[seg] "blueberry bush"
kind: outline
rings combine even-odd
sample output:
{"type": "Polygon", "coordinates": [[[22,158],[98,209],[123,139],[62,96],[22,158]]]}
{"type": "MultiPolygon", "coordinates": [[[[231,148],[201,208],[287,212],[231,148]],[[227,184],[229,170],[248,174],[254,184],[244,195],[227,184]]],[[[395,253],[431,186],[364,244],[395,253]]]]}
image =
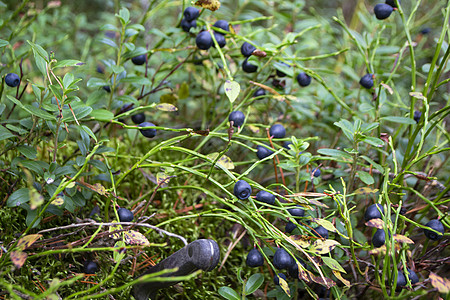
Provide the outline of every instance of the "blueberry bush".
{"type": "Polygon", "coordinates": [[[105,1],[0,1],[0,299],[131,299],[134,283],[161,280],[165,272],[139,276],[146,270],[191,242],[203,238],[217,240],[221,256],[218,266],[210,272],[197,271],[177,278],[180,283],[158,291],[162,299],[443,299],[449,294],[450,114],[449,18],[450,4],[445,0],[415,1],[350,0],[346,1],[185,0],[105,1]]]}

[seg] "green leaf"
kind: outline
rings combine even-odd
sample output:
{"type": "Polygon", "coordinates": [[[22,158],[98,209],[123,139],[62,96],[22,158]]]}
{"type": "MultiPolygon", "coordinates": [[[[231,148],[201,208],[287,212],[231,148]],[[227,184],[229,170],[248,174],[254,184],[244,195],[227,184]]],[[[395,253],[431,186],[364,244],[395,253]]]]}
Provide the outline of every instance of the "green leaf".
{"type": "Polygon", "coordinates": [[[114,114],[111,112],[105,109],[96,109],[98,110],[93,110],[90,114],[90,116],[99,121],[110,121],[114,118],[114,114]]]}
{"type": "Polygon", "coordinates": [[[94,77],[93,77],[89,79],[87,83],[87,87],[91,88],[92,87],[102,87],[108,85],[109,85],[109,83],[102,79],[94,77]]]}
{"type": "Polygon", "coordinates": [[[374,180],[372,176],[368,173],[364,171],[360,171],[360,169],[357,173],[359,178],[361,179],[361,181],[368,185],[370,185],[374,183],[374,180]]]}
{"type": "Polygon", "coordinates": [[[235,81],[233,81],[227,80],[224,85],[225,94],[226,94],[230,102],[233,103],[239,95],[240,91],[240,84],[235,81]]]}
{"type": "Polygon", "coordinates": [[[17,150],[23,155],[27,158],[30,159],[35,159],[37,156],[37,152],[36,148],[29,146],[23,145],[21,145],[17,147],[17,150]]]}
{"type": "Polygon", "coordinates": [[[249,295],[256,291],[263,283],[264,281],[264,277],[262,274],[258,273],[254,274],[248,279],[248,280],[245,285],[245,295],[249,295]]]}
{"type": "Polygon", "coordinates": [[[27,188],[22,188],[12,193],[14,194],[11,194],[7,201],[7,206],[10,207],[19,206],[23,203],[25,203],[29,201],[30,199],[29,193],[29,189],[27,188]]]}
{"type": "Polygon", "coordinates": [[[324,256],[321,257],[324,263],[329,267],[334,270],[344,273],[346,273],[346,272],[340,264],[334,259],[330,257],[324,256]]]}
{"type": "Polygon", "coordinates": [[[115,42],[110,39],[106,38],[100,38],[98,41],[101,43],[103,43],[110,46],[114,48],[118,48],[115,42]]]}
{"type": "Polygon", "coordinates": [[[341,128],[343,132],[349,140],[353,141],[354,129],[353,124],[351,124],[348,120],[342,119],[338,122],[335,122],[334,125],[341,128]]]}
{"type": "MultiPolygon", "coordinates": [[[[79,128],[84,131],[96,142],[97,142],[97,139],[95,135],[90,128],[84,125],[81,125],[79,128]]],[[[100,151],[95,152],[97,153],[100,151]]]]}
{"type": "Polygon", "coordinates": [[[36,54],[34,55],[38,55],[42,58],[48,63],[49,61],[49,56],[48,54],[41,46],[30,41],[27,41],[30,46],[31,46],[33,51],[36,54]]]}
{"type": "Polygon", "coordinates": [[[12,102],[16,104],[17,106],[31,114],[39,117],[46,120],[56,120],[56,118],[52,115],[47,112],[37,108],[33,106],[28,104],[24,105],[18,100],[15,98],[9,95],[7,95],[7,98],[12,102]]]}
{"type": "Polygon", "coordinates": [[[8,139],[12,137],[15,137],[15,135],[13,134],[7,129],[2,126],[0,126],[0,141],[3,140],[8,139]]]}
{"type": "Polygon", "coordinates": [[[84,63],[78,60],[63,60],[59,61],[53,65],[53,69],[57,68],[66,67],[80,66],[84,64],[84,63]]]}
{"type": "Polygon", "coordinates": [[[223,297],[226,299],[231,300],[240,300],[238,293],[229,287],[223,286],[218,289],[218,293],[223,297]]]}
{"type": "Polygon", "coordinates": [[[3,47],[4,47],[10,44],[9,43],[9,42],[5,40],[1,39],[0,40],[0,48],[3,47]]]}
{"type": "Polygon", "coordinates": [[[151,82],[148,78],[144,77],[136,76],[129,76],[131,77],[127,77],[120,80],[120,82],[125,83],[130,83],[140,85],[150,85],[151,83],[151,82]]]}
{"type": "Polygon", "coordinates": [[[385,117],[379,118],[382,120],[389,121],[391,122],[404,124],[413,125],[417,123],[411,118],[403,117],[397,117],[391,116],[389,117],[385,117]]]}
{"type": "Polygon", "coordinates": [[[273,64],[276,69],[282,72],[288,76],[288,77],[292,77],[294,76],[294,72],[293,68],[283,63],[282,63],[277,62],[273,64]]]}
{"type": "Polygon", "coordinates": [[[374,137],[365,137],[361,140],[364,142],[376,147],[382,147],[384,145],[384,141],[378,138],[374,137]]]}
{"type": "Polygon", "coordinates": [[[335,149],[321,148],[323,149],[318,149],[318,153],[323,155],[335,157],[343,159],[348,159],[352,160],[352,156],[349,154],[343,151],[335,149]]]}
{"type": "Polygon", "coordinates": [[[63,79],[63,85],[66,90],[72,83],[74,79],[74,77],[72,73],[66,73],[63,79]]]}
{"type": "Polygon", "coordinates": [[[127,24],[129,22],[130,14],[128,9],[124,7],[122,7],[119,12],[119,15],[117,15],[122,22],[122,24],[127,24]]]}
{"type": "Polygon", "coordinates": [[[180,87],[178,91],[178,98],[181,99],[185,99],[189,97],[189,87],[187,83],[185,82],[183,82],[180,87]]]}

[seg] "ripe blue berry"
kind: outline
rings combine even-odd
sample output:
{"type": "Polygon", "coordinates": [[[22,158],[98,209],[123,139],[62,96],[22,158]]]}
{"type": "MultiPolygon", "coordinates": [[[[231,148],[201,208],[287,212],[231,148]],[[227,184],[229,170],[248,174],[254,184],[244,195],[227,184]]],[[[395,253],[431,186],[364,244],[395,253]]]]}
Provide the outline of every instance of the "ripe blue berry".
{"type": "Polygon", "coordinates": [[[312,172],[312,175],[315,177],[319,177],[321,174],[321,170],[319,168],[315,168],[312,172]]]}
{"type": "Polygon", "coordinates": [[[134,124],[140,124],[144,122],[145,122],[145,114],[143,113],[140,113],[133,115],[131,118],[134,124]]]}
{"type": "Polygon", "coordinates": [[[107,85],[102,87],[106,92],[111,93],[111,89],[110,86],[107,85]]]}
{"type": "Polygon", "coordinates": [[[297,81],[300,86],[304,87],[308,86],[311,82],[311,80],[312,80],[310,76],[303,72],[297,75],[297,81]]]}
{"type": "Polygon", "coordinates": [[[303,217],[305,213],[302,207],[303,206],[297,205],[297,207],[289,209],[288,210],[289,213],[294,217],[303,217]]]}
{"type": "MultiPolygon", "coordinates": [[[[279,77],[285,77],[286,75],[285,73],[277,69],[276,71],[276,75],[279,77]]],[[[283,64],[285,66],[290,67],[289,65],[283,62],[280,63],[283,64]]]]}
{"type": "MultiPolygon", "coordinates": [[[[141,134],[148,138],[152,138],[155,137],[157,132],[156,129],[151,128],[149,129],[140,129],[141,134]]],[[[150,122],[144,122],[140,124],[139,123],[139,127],[145,127],[156,126],[156,125],[150,122]]]]}
{"type": "Polygon", "coordinates": [[[419,123],[420,119],[422,114],[421,111],[416,110],[415,112],[414,110],[414,115],[413,117],[416,123],[419,123]]]}
{"type": "Polygon", "coordinates": [[[258,67],[259,66],[254,65],[249,62],[247,57],[242,64],[242,68],[244,72],[249,73],[253,73],[257,71],[258,67]]]}
{"type": "MultiPolygon", "coordinates": [[[[224,35],[220,33],[216,32],[213,33],[216,40],[220,48],[223,48],[226,44],[226,40],[224,35]]],[[[213,42],[213,46],[215,47],[215,45],[213,42]]]]}
{"type": "Polygon", "coordinates": [[[206,31],[203,31],[199,33],[196,38],[196,44],[199,49],[203,50],[207,50],[213,45],[213,41],[210,32],[206,31]]]}
{"type": "Polygon", "coordinates": [[[381,20],[385,19],[389,17],[393,11],[393,7],[390,5],[382,3],[378,3],[374,8],[374,12],[377,19],[381,20]]]}
{"type": "Polygon", "coordinates": [[[213,27],[219,28],[221,29],[229,32],[229,23],[225,20],[220,20],[216,21],[213,25],[213,27]]]}
{"type": "Polygon", "coordinates": [[[243,200],[247,199],[251,194],[252,192],[251,186],[245,181],[244,180],[241,180],[237,181],[234,187],[234,194],[238,199],[243,200]]]}
{"type": "Polygon", "coordinates": [[[131,59],[133,63],[133,64],[138,65],[143,65],[146,61],[146,54],[141,54],[143,55],[136,56],[131,59]]]}
{"type": "Polygon", "coordinates": [[[98,271],[98,267],[96,263],[92,261],[86,261],[84,264],[84,273],[87,274],[94,274],[98,271]]]}
{"type": "MultiPolygon", "coordinates": [[[[395,2],[395,0],[387,0],[384,2],[394,8],[397,8],[397,6],[395,2]]],[[[400,0],[398,2],[401,6],[401,2],[400,0]]]]}
{"type": "Polygon", "coordinates": [[[268,148],[266,148],[270,146],[265,147],[260,145],[258,145],[257,148],[257,156],[259,159],[263,159],[269,156],[274,153],[273,151],[268,148]]]}
{"type": "Polygon", "coordinates": [[[361,86],[367,89],[371,89],[372,88],[374,84],[373,79],[373,74],[366,74],[361,78],[359,82],[361,86]]]}
{"type": "Polygon", "coordinates": [[[233,122],[233,126],[235,127],[239,127],[242,126],[245,120],[245,114],[240,111],[232,111],[234,112],[230,113],[229,118],[228,118],[230,123],[233,122]]]}
{"type": "Polygon", "coordinates": [[[199,10],[194,7],[187,7],[184,11],[184,13],[183,14],[185,19],[190,22],[198,18],[200,12],[199,11],[199,10]]]}
{"type": "Polygon", "coordinates": [[[397,283],[397,288],[406,286],[407,282],[403,272],[399,271],[398,270],[397,283]]]}
{"type": "Polygon", "coordinates": [[[315,228],[314,229],[312,232],[315,236],[321,237],[325,239],[328,239],[329,235],[328,232],[327,228],[326,230],[323,226],[319,226],[315,228]]]}
{"type": "Polygon", "coordinates": [[[372,244],[376,247],[380,247],[384,245],[385,243],[385,233],[383,229],[377,229],[377,230],[374,234],[372,238],[372,244]]]}
{"type": "Polygon", "coordinates": [[[289,253],[283,248],[278,248],[275,253],[273,259],[273,265],[278,269],[287,269],[292,264],[293,260],[293,259],[289,253]]]}
{"type": "Polygon", "coordinates": [[[287,149],[288,150],[289,150],[291,145],[293,146],[293,143],[290,141],[286,141],[283,143],[283,147],[287,149]]]}
{"type": "Polygon", "coordinates": [[[195,19],[191,21],[189,21],[184,18],[183,18],[180,24],[180,25],[184,32],[189,32],[191,28],[195,28],[197,25],[197,21],[195,19]]]}
{"type": "Polygon", "coordinates": [[[125,208],[122,207],[117,210],[120,222],[131,222],[134,218],[134,214],[129,210],[125,208]]]}
{"type": "Polygon", "coordinates": [[[280,124],[276,124],[272,126],[269,131],[270,136],[271,136],[274,138],[284,138],[286,133],[286,131],[283,125],[280,124]]]}
{"type": "Polygon", "coordinates": [[[384,209],[382,205],[380,204],[371,204],[367,209],[364,216],[365,220],[365,222],[370,221],[368,220],[379,218],[377,219],[382,219],[382,212],[384,215],[384,209]],[[381,214],[380,212],[381,210],[381,214]]]}
{"type": "MultiPolygon", "coordinates": [[[[293,259],[293,264],[288,268],[288,272],[291,277],[299,279],[299,267],[296,261],[294,260],[293,259]]],[[[298,262],[304,267],[306,268],[306,265],[301,259],[297,258],[298,262]]]]}
{"type": "Polygon", "coordinates": [[[256,49],[256,47],[249,43],[248,42],[244,42],[241,47],[241,52],[243,56],[248,57],[252,55],[252,54],[256,49]]]}
{"type": "Polygon", "coordinates": [[[253,97],[258,97],[263,96],[267,93],[266,92],[263,88],[260,88],[254,92],[253,97]]]}
{"type": "Polygon", "coordinates": [[[282,273],[280,273],[274,277],[274,281],[275,285],[279,285],[280,279],[281,278],[286,281],[287,281],[287,277],[282,273]]]}
{"type": "Polygon", "coordinates": [[[285,228],[285,232],[290,233],[297,228],[297,225],[291,221],[290,221],[286,224],[285,228]]]}
{"type": "Polygon", "coordinates": [[[441,233],[442,234],[439,234],[433,231],[426,229],[424,231],[426,237],[432,240],[438,240],[442,238],[445,230],[443,224],[437,219],[432,219],[434,220],[430,220],[425,226],[429,227],[441,233]]]}
{"type": "Polygon", "coordinates": [[[258,267],[263,265],[264,263],[264,258],[262,254],[255,248],[253,248],[248,254],[246,260],[246,262],[247,266],[252,267],[258,267]]]}
{"type": "Polygon", "coordinates": [[[256,195],[256,200],[272,205],[275,203],[275,197],[273,194],[263,190],[260,190],[256,195]]]}
{"type": "Polygon", "coordinates": [[[5,76],[5,83],[10,87],[17,87],[20,83],[20,79],[18,75],[14,73],[10,73],[5,76]]]}
{"type": "Polygon", "coordinates": [[[413,271],[411,269],[407,268],[407,270],[406,274],[408,277],[412,285],[413,284],[418,283],[419,281],[418,275],[413,271]]]}

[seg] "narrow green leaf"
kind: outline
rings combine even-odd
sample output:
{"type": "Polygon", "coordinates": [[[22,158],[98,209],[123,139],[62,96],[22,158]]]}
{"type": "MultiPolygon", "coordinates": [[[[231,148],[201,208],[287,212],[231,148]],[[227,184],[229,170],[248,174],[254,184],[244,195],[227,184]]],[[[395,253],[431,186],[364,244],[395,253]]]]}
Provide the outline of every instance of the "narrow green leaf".
{"type": "Polygon", "coordinates": [[[374,180],[372,176],[368,173],[364,171],[358,171],[357,173],[359,178],[365,183],[365,184],[370,185],[374,183],[374,180]]]}
{"type": "Polygon", "coordinates": [[[223,297],[226,299],[231,300],[240,300],[240,298],[236,291],[235,291],[229,287],[223,286],[218,289],[218,293],[223,297]]]}
{"type": "Polygon", "coordinates": [[[59,61],[53,65],[53,68],[70,67],[76,66],[80,66],[84,64],[84,63],[78,60],[63,60],[59,61]]]}
{"type": "Polygon", "coordinates": [[[114,118],[114,114],[111,112],[105,109],[96,109],[98,110],[93,110],[90,114],[90,116],[99,121],[110,121],[114,118]]]}
{"type": "Polygon", "coordinates": [[[12,137],[15,137],[15,135],[13,134],[7,129],[2,126],[0,126],[0,141],[3,140],[8,139],[12,137]]]}
{"type": "Polygon", "coordinates": [[[401,117],[387,116],[389,117],[384,117],[380,118],[381,120],[388,121],[396,123],[398,123],[412,125],[416,124],[417,123],[413,120],[415,119],[405,117],[401,117]]]}
{"type": "Polygon", "coordinates": [[[321,257],[324,263],[329,267],[334,270],[344,273],[346,273],[346,272],[340,264],[334,259],[330,257],[324,256],[321,257]]]}
{"type": "Polygon", "coordinates": [[[29,195],[29,189],[27,188],[22,188],[12,193],[14,194],[11,194],[7,201],[7,206],[10,207],[18,206],[29,201],[30,200],[29,195]]]}
{"type": "Polygon", "coordinates": [[[264,281],[264,277],[262,274],[258,273],[254,274],[248,279],[248,280],[245,285],[245,295],[249,295],[256,291],[263,283],[264,281]]]}
{"type": "Polygon", "coordinates": [[[343,151],[335,149],[321,148],[323,149],[318,149],[318,153],[323,155],[335,157],[343,159],[352,159],[352,156],[349,154],[343,151]]]}
{"type": "Polygon", "coordinates": [[[27,158],[30,159],[35,159],[37,156],[37,152],[36,148],[29,146],[23,145],[21,145],[17,147],[18,151],[27,158]]]}

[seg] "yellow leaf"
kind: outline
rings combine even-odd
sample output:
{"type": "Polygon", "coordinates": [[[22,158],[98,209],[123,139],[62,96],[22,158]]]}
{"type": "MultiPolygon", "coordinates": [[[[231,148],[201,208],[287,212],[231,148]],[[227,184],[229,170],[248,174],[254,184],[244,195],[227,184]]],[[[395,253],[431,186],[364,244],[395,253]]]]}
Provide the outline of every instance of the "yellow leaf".
{"type": "Polygon", "coordinates": [[[314,274],[307,270],[308,273],[311,280],[326,287],[328,289],[336,285],[336,283],[332,280],[329,278],[325,277],[315,276],[314,274]]]}
{"type": "Polygon", "coordinates": [[[35,188],[31,188],[29,191],[30,203],[30,209],[33,210],[41,206],[44,202],[44,198],[35,188]]]}
{"type": "Polygon", "coordinates": [[[21,268],[25,262],[27,258],[27,254],[25,252],[19,251],[12,251],[10,254],[10,256],[11,260],[16,268],[21,268]]]}
{"type": "Polygon", "coordinates": [[[365,223],[366,226],[370,227],[374,227],[379,229],[383,229],[384,223],[382,219],[376,218],[377,219],[372,219],[365,223]]]}
{"type": "Polygon", "coordinates": [[[156,108],[159,110],[165,111],[169,111],[171,112],[179,110],[177,108],[177,107],[169,103],[162,103],[157,105],[156,104],[156,108]]]}
{"type": "Polygon", "coordinates": [[[312,218],[312,221],[320,225],[329,231],[334,232],[336,232],[336,230],[332,223],[329,221],[324,219],[312,218]]]}
{"type": "Polygon", "coordinates": [[[215,11],[220,8],[220,4],[221,5],[219,0],[200,0],[196,1],[195,5],[200,6],[204,8],[208,9],[212,11],[215,11]]]}
{"type": "MultiPolygon", "coordinates": [[[[217,162],[217,163],[226,169],[230,169],[228,170],[234,169],[234,164],[230,158],[225,155],[222,155],[217,162]]],[[[211,159],[214,162],[219,154],[220,153],[215,152],[214,153],[208,154],[207,157],[211,159]]]]}
{"type": "Polygon", "coordinates": [[[393,236],[394,240],[400,243],[414,244],[414,242],[412,240],[405,236],[397,234],[393,234],[395,235],[393,236]]]}
{"type": "Polygon", "coordinates": [[[63,198],[58,196],[58,197],[51,202],[52,205],[59,206],[59,207],[63,205],[64,204],[64,200],[63,198]]]}
{"type": "Polygon", "coordinates": [[[383,256],[386,252],[386,246],[384,245],[382,246],[377,248],[373,248],[375,249],[369,251],[369,254],[372,255],[376,255],[383,254],[383,256]]]}
{"type": "Polygon", "coordinates": [[[290,298],[291,294],[290,296],[290,290],[288,284],[284,279],[277,275],[275,276],[278,276],[279,280],[279,284],[280,286],[283,290],[290,298]]]}
{"type": "Polygon", "coordinates": [[[259,133],[260,131],[259,127],[252,125],[246,125],[246,128],[250,129],[253,133],[259,133]]]}
{"type": "Polygon", "coordinates": [[[345,285],[348,287],[350,287],[350,282],[347,280],[343,278],[341,273],[335,270],[332,270],[333,273],[336,277],[337,278],[345,285]]]}
{"type": "Polygon", "coordinates": [[[374,193],[378,192],[378,189],[373,189],[369,187],[360,187],[362,188],[358,188],[355,192],[357,194],[362,194],[366,195],[367,194],[374,193]]]}
{"type": "Polygon", "coordinates": [[[340,264],[334,259],[330,257],[324,256],[323,255],[322,259],[325,264],[331,269],[342,273],[346,273],[346,272],[340,264]]]}
{"type": "Polygon", "coordinates": [[[19,239],[19,240],[17,244],[17,248],[21,250],[24,250],[31,246],[34,243],[40,238],[43,236],[40,234],[30,234],[32,235],[27,235],[19,239]]]}
{"type": "Polygon", "coordinates": [[[295,242],[297,244],[303,248],[306,248],[310,246],[310,241],[308,237],[304,235],[292,235],[288,237],[295,242]]]}
{"type": "Polygon", "coordinates": [[[97,183],[93,186],[93,190],[99,194],[102,195],[106,195],[107,192],[106,191],[105,187],[100,184],[101,183],[97,183]]]}
{"type": "MultiPolygon", "coordinates": [[[[122,228],[122,226],[120,225],[114,225],[109,227],[109,232],[112,232],[117,230],[121,230],[122,228]]],[[[114,239],[119,239],[121,235],[119,234],[121,233],[114,233],[109,236],[114,239]]],[[[116,223],[116,221],[112,221],[112,223],[116,223]]]]}
{"type": "Polygon", "coordinates": [[[432,272],[431,272],[429,276],[429,278],[433,287],[437,289],[440,293],[446,294],[450,292],[450,280],[446,279],[448,278],[443,278],[432,272]]]}
{"type": "Polygon", "coordinates": [[[330,240],[328,239],[324,241],[321,239],[317,239],[312,245],[311,249],[310,249],[313,253],[318,254],[326,254],[333,250],[337,245],[340,245],[340,243],[334,240],[330,240]]]}
{"type": "Polygon", "coordinates": [[[140,245],[145,246],[149,246],[150,244],[146,237],[144,235],[137,231],[131,230],[129,230],[124,232],[125,238],[125,242],[128,244],[140,245]]]}

